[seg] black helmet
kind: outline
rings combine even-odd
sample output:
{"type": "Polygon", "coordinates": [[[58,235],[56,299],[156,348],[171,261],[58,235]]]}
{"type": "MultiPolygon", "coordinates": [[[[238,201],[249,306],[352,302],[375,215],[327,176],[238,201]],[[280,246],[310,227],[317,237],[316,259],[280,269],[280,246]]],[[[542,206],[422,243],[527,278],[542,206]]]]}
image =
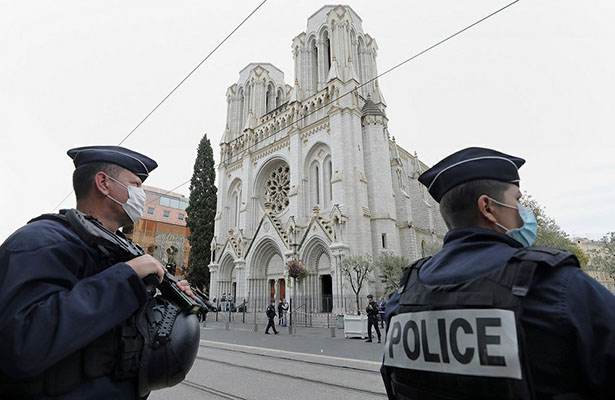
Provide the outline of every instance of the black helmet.
{"type": "Polygon", "coordinates": [[[181,382],[185,377],[194,363],[200,342],[200,329],[197,317],[193,313],[182,312],[180,308],[160,296],[149,299],[147,304],[139,310],[137,317],[137,327],[145,339],[138,377],[138,392],[140,396],[145,396],[153,390],[174,386],[181,382]]]}

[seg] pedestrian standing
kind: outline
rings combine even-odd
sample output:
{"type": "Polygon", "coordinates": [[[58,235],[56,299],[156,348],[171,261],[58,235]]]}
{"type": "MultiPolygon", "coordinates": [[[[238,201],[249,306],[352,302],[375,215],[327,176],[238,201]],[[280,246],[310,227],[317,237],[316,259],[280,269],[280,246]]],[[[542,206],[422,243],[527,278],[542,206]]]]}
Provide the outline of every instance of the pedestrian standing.
{"type": "Polygon", "coordinates": [[[271,327],[276,335],[279,333],[275,327],[274,319],[276,315],[275,308],[275,301],[272,299],[266,311],[266,314],[268,318],[268,324],[265,331],[265,334],[269,334],[269,330],[271,327]]]}
{"type": "Polygon", "coordinates": [[[378,325],[378,318],[379,310],[378,305],[375,301],[373,295],[369,294],[367,296],[369,302],[366,309],[368,317],[368,340],[365,342],[372,342],[372,325],[375,329],[378,337],[378,343],[381,343],[381,334],[378,325]]]}
{"type": "Polygon", "coordinates": [[[379,307],[379,314],[381,326],[384,330],[385,312],[387,303],[384,298],[385,297],[381,297],[379,307]]]}
{"type": "Polygon", "coordinates": [[[287,301],[283,298],[282,299],[282,306],[283,304],[282,311],[282,315],[281,317],[283,321],[283,324],[282,324],[285,328],[287,325],[287,314],[289,309],[289,305],[287,301]]]}
{"type": "Polygon", "coordinates": [[[280,301],[278,304],[278,325],[282,325],[283,321],[283,299],[280,299],[280,301]]]}

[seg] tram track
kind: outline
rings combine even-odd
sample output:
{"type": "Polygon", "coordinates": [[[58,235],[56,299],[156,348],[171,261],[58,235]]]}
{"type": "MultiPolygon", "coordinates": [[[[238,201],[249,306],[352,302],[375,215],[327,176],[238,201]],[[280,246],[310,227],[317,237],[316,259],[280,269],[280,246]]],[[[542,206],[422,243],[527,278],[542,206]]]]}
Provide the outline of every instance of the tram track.
{"type": "MultiPolygon", "coordinates": [[[[374,366],[372,368],[335,364],[313,360],[300,359],[289,356],[281,355],[281,353],[290,353],[287,351],[283,351],[268,349],[264,349],[260,352],[249,351],[236,348],[220,347],[209,344],[204,344],[202,340],[200,347],[243,354],[288,361],[297,362],[305,364],[332,367],[344,370],[353,370],[362,372],[380,374],[379,369],[380,363],[362,360],[346,359],[344,360],[353,363],[363,363],[370,366],[374,366]],[[280,352],[277,354],[272,354],[273,351],[280,352]]],[[[293,353],[295,354],[299,354],[304,357],[321,357],[323,356],[307,353],[293,353]]],[[[327,357],[330,359],[336,359],[340,360],[342,358],[336,357],[327,357]]],[[[225,346],[234,346],[236,345],[224,343],[225,346]]]]}
{"type": "MultiPolygon", "coordinates": [[[[384,391],[376,391],[363,388],[359,388],[328,380],[324,381],[320,379],[313,379],[309,377],[289,373],[279,369],[271,370],[261,366],[257,367],[238,363],[235,361],[231,362],[212,357],[197,356],[197,360],[214,363],[256,372],[264,374],[286,377],[294,380],[316,385],[325,386],[329,388],[334,387],[349,392],[372,395],[382,397],[387,395],[384,391]]],[[[307,362],[311,364],[318,364],[323,366],[344,369],[344,367],[329,364],[312,362],[307,362]]],[[[287,361],[302,363],[302,360],[287,358],[287,361]]],[[[263,355],[246,352],[244,353],[254,356],[262,356],[267,357],[267,355],[263,355]]],[[[364,373],[375,374],[380,374],[374,371],[362,370],[364,373]]],[[[274,359],[279,357],[270,357],[274,359]]]]}
{"type": "Polygon", "coordinates": [[[183,380],[181,384],[202,393],[207,393],[208,395],[212,395],[217,396],[217,398],[229,400],[247,400],[246,398],[234,395],[234,394],[226,392],[193,382],[188,380],[183,380]]]}

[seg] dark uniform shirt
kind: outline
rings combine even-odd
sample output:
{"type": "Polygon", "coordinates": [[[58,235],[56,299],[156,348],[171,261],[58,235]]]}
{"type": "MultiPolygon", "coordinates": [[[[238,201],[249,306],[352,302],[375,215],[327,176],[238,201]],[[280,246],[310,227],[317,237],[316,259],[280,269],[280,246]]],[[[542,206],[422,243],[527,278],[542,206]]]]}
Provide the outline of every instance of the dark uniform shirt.
{"type": "MultiPolygon", "coordinates": [[[[530,372],[538,399],[551,398],[555,393],[590,392],[593,399],[615,399],[615,385],[610,381],[615,375],[615,297],[605,288],[571,262],[552,269],[538,268],[533,284],[523,303],[522,324],[526,335],[530,372]]],[[[421,282],[434,285],[443,285],[465,282],[505,265],[510,257],[521,247],[519,243],[505,235],[482,228],[453,229],[445,236],[443,249],[421,267],[419,278],[421,282]]],[[[397,291],[389,302],[386,312],[387,321],[399,311],[399,295],[397,291]]],[[[390,380],[386,366],[381,367],[386,388],[390,391],[390,380]]]]}
{"type": "MultiPolygon", "coordinates": [[[[122,262],[111,266],[104,264],[97,251],[83,242],[71,229],[56,221],[42,220],[25,225],[8,238],[0,248],[0,363],[0,372],[12,378],[23,379],[35,377],[57,362],[85,346],[126,319],[137,310],[146,299],[144,285],[132,268],[122,262]]],[[[137,399],[135,380],[113,381],[106,376],[100,378],[83,380],[76,390],[55,399],[137,399]]],[[[52,397],[40,396],[34,398],[43,399],[52,397]]]]}

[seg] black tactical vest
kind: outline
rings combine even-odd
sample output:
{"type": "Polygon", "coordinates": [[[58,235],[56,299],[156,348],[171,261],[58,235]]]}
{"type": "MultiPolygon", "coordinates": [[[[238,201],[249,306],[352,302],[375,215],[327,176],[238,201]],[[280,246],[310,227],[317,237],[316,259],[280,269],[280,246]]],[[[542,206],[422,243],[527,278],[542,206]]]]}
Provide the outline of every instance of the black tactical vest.
{"type": "Polygon", "coordinates": [[[528,366],[524,332],[520,321],[522,313],[522,301],[530,289],[535,270],[539,268],[557,267],[564,260],[575,257],[570,253],[548,248],[531,247],[521,249],[514,254],[505,266],[471,281],[452,285],[427,285],[419,281],[419,270],[428,258],[419,260],[404,271],[400,289],[400,312],[390,320],[385,347],[384,363],[390,370],[391,384],[395,399],[533,399],[534,395],[528,366]]]}
{"type": "MultiPolygon", "coordinates": [[[[136,379],[138,396],[145,396],[152,390],[173,386],[182,381],[193,364],[198,350],[200,329],[195,315],[186,313],[162,296],[153,297],[153,293],[149,293],[147,302],[134,314],[125,321],[83,348],[66,357],[50,367],[39,376],[26,380],[9,378],[0,372],[0,399],[38,395],[57,396],[73,391],[86,379],[109,376],[115,380],[136,379]]],[[[59,222],[79,233],[84,231],[75,226],[62,214],[45,214],[29,222],[41,219],[51,219],[59,222]]],[[[104,248],[100,248],[100,270],[107,268],[117,260],[110,261],[110,255],[104,248]]]]}

